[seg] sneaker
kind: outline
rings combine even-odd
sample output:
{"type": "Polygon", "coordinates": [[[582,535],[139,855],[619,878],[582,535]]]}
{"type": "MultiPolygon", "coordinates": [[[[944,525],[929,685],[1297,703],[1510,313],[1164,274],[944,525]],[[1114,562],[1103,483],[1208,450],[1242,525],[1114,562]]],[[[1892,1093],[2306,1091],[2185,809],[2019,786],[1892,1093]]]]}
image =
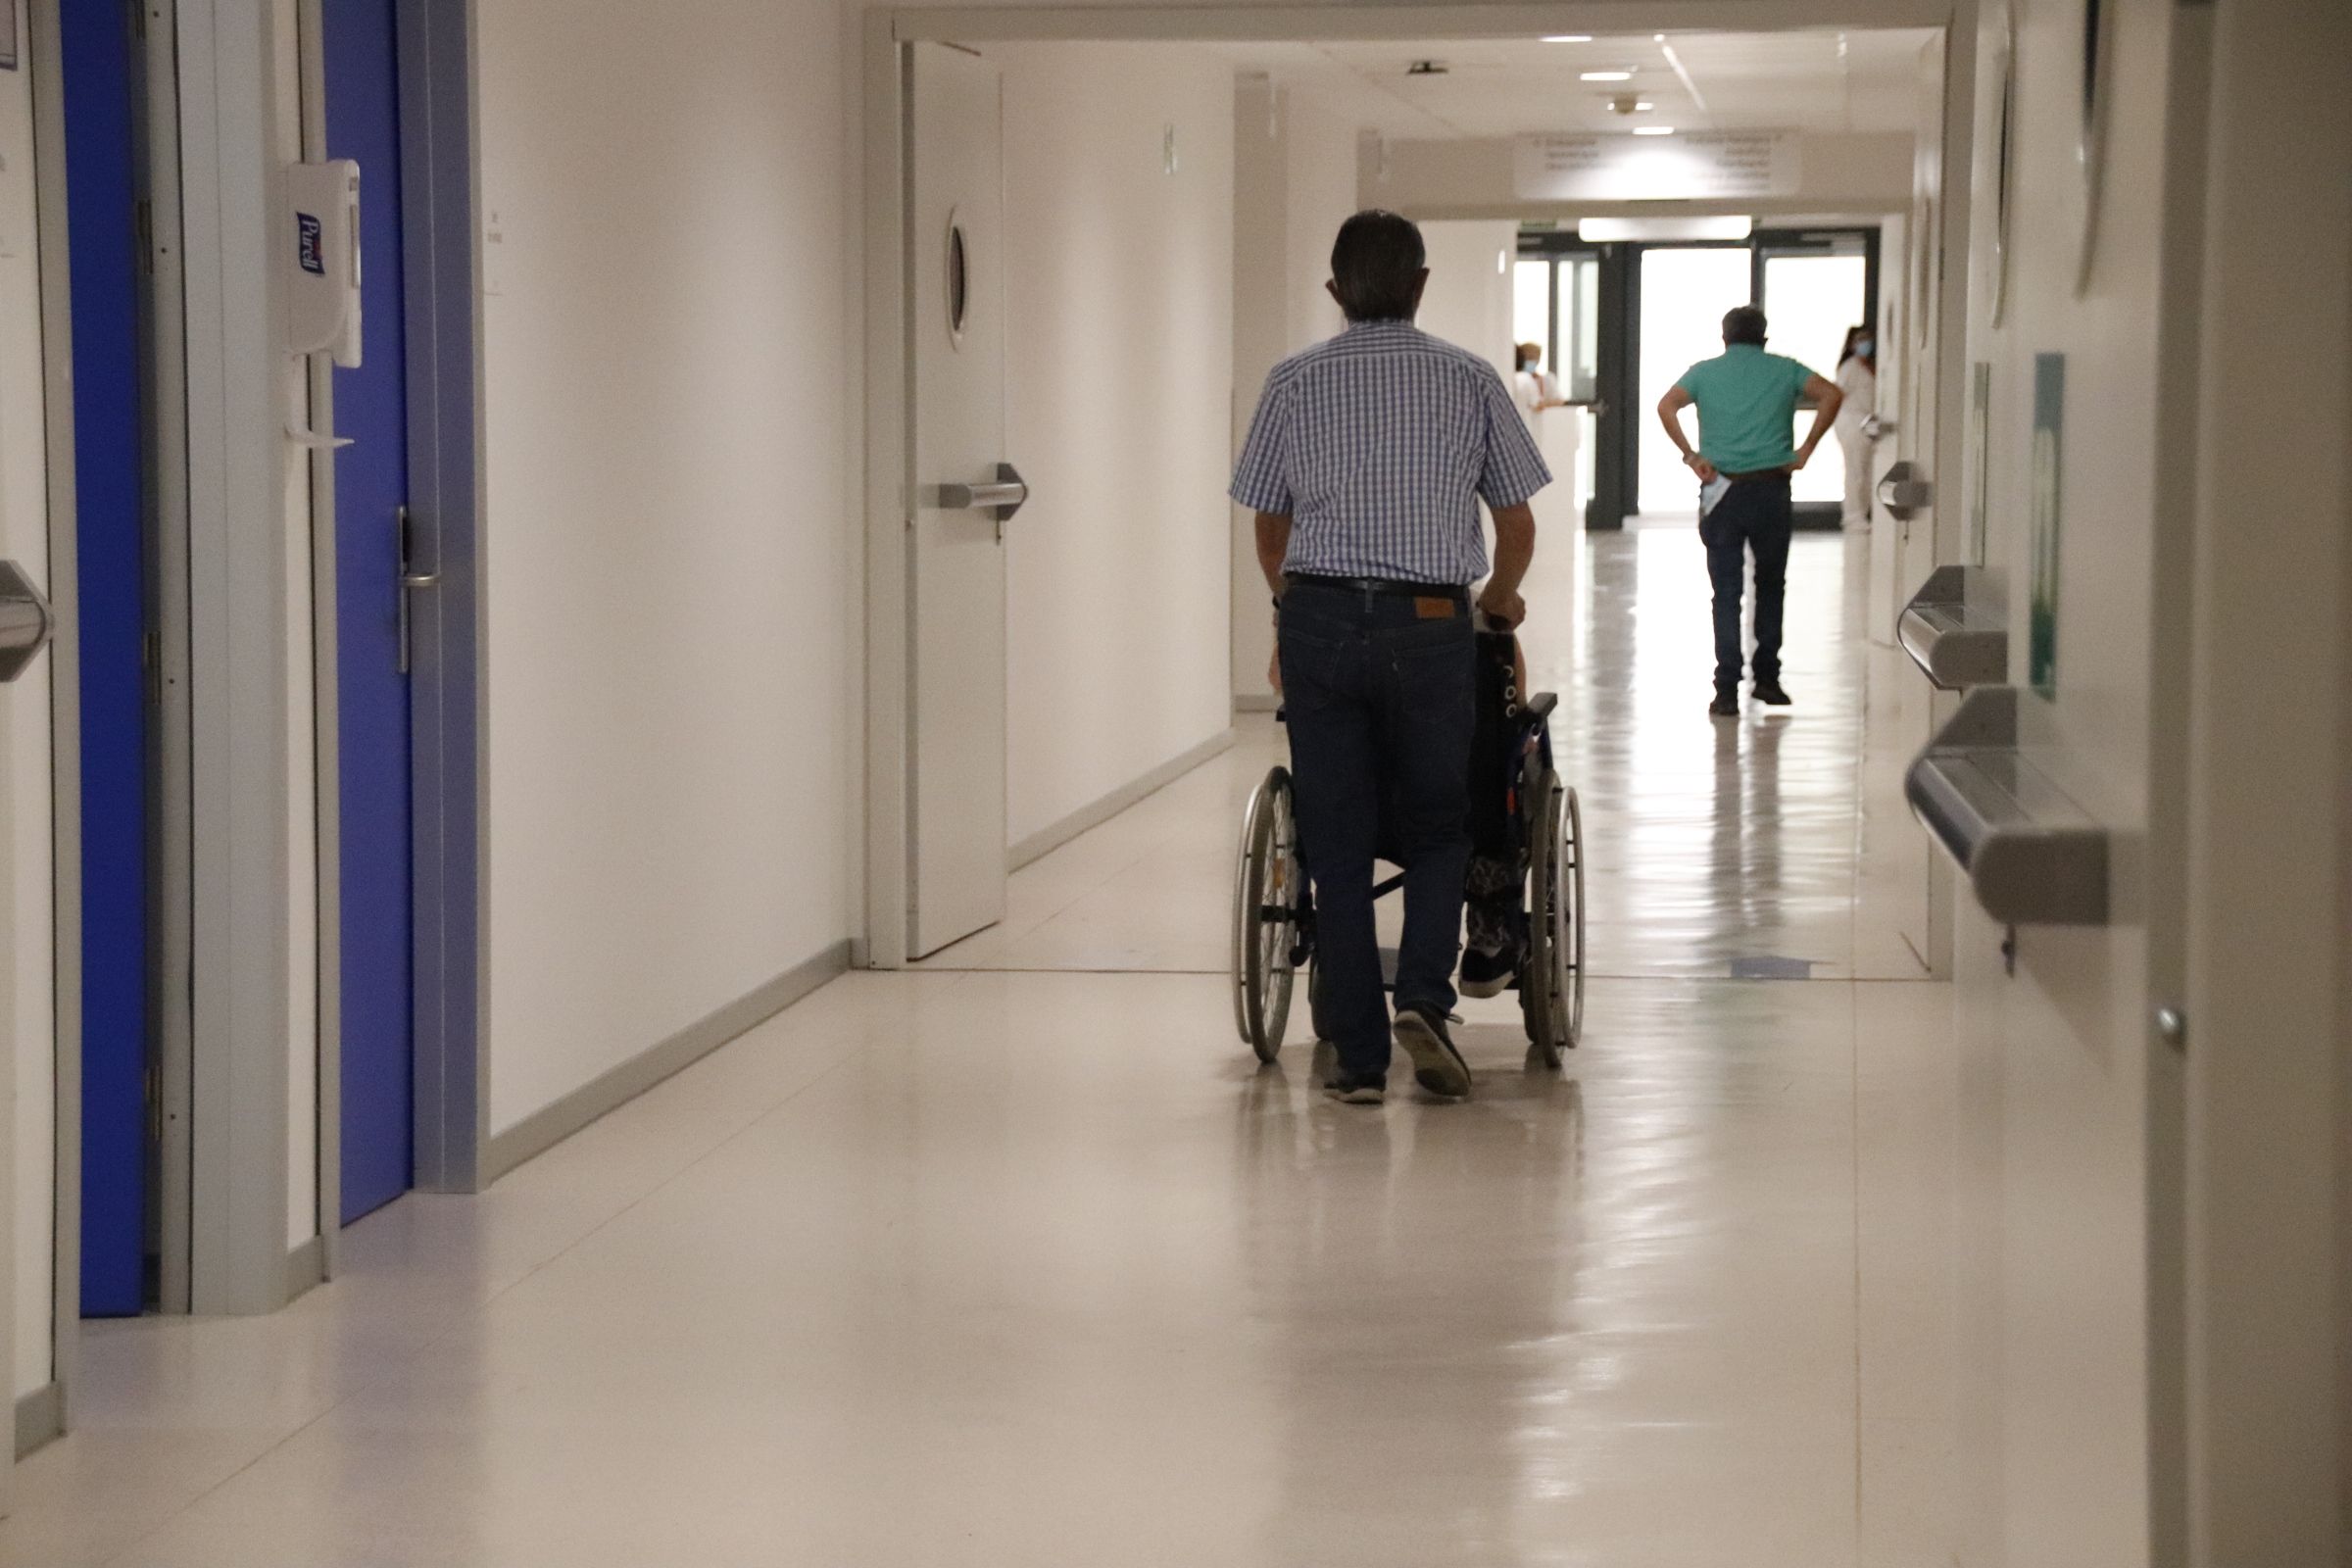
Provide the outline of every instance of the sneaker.
{"type": "Polygon", "coordinates": [[[1471,948],[1463,955],[1459,975],[1459,988],[1465,996],[1483,999],[1495,997],[1509,988],[1515,978],[1516,966],[1506,955],[1486,953],[1471,948]]]}
{"type": "Polygon", "coordinates": [[[1324,1091],[1327,1097],[1343,1104],[1376,1106],[1385,1102],[1385,1085],[1369,1080],[1354,1080],[1342,1075],[1333,1078],[1326,1083],[1324,1091]]]}
{"type": "Polygon", "coordinates": [[[1759,679],[1754,683],[1753,693],[1757,700],[1769,706],[1783,707],[1790,706],[1792,700],[1777,679],[1759,679]]]}
{"type": "Polygon", "coordinates": [[[1431,1094],[1449,1099],[1465,1098],[1471,1091],[1471,1072],[1448,1036],[1446,1016],[1420,1004],[1407,1004],[1397,1009],[1393,1028],[1395,1042],[1413,1061],[1417,1083],[1431,1094]]]}
{"type": "Polygon", "coordinates": [[[1736,690],[1719,689],[1708,710],[1711,715],[1716,717],[1739,716],[1740,712],[1740,704],[1736,690]]]}

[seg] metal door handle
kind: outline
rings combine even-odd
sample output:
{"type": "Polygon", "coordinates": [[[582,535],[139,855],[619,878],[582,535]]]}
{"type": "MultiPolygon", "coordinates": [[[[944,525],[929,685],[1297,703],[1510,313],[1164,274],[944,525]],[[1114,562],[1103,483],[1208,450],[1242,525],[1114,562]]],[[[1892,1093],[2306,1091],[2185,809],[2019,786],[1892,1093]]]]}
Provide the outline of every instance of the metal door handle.
{"type": "Polygon", "coordinates": [[[952,511],[972,510],[990,512],[1000,526],[1013,517],[1030,498],[1029,487],[1011,463],[999,462],[996,481],[976,484],[943,484],[937,488],[937,505],[942,510],[952,511]]]}
{"type": "Polygon", "coordinates": [[[283,428],[287,438],[299,446],[311,451],[335,451],[355,445],[355,438],[324,436],[313,430],[289,423],[283,428]]]}
{"type": "Polygon", "coordinates": [[[398,562],[398,642],[397,670],[404,675],[412,670],[412,620],[411,594],[416,591],[437,588],[443,579],[441,571],[419,572],[411,570],[412,551],[412,518],[409,509],[404,506],[396,509],[395,515],[398,562]]]}
{"type": "Polygon", "coordinates": [[[48,601],[14,561],[0,561],[0,683],[17,681],[53,638],[56,624],[55,614],[48,601]]]}
{"type": "Polygon", "coordinates": [[[1862,432],[1866,437],[1874,441],[1895,433],[1900,429],[1897,421],[1873,414],[1862,422],[1862,432]]]}
{"type": "Polygon", "coordinates": [[[940,504],[944,510],[971,510],[1020,505],[1027,499],[1027,488],[1024,483],[997,482],[974,485],[943,485],[940,489],[940,504]]]}

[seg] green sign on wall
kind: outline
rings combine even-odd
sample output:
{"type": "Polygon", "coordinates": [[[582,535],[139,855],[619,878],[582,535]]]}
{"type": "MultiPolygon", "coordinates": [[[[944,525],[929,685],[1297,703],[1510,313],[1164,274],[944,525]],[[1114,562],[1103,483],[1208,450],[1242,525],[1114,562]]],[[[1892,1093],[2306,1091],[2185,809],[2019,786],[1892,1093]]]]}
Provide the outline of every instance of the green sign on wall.
{"type": "Polygon", "coordinates": [[[2056,695],[2061,535],[2065,356],[2042,353],[2034,361],[2034,416],[2032,460],[2030,620],[2029,664],[2032,687],[2046,700],[2056,695]]]}

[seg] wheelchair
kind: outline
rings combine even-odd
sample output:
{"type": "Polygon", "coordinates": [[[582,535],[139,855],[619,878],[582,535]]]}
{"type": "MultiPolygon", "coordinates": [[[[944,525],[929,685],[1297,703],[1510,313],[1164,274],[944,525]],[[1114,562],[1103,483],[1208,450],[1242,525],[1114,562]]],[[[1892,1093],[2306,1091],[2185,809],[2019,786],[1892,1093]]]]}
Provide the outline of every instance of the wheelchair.
{"type": "MultiPolygon", "coordinates": [[[[1472,760],[1471,825],[1474,857],[1504,863],[1516,874],[1519,898],[1512,924],[1519,959],[1509,986],[1517,991],[1526,1034],[1542,1062],[1554,1069],[1581,1041],[1586,971],[1583,839],[1578,794],[1556,771],[1548,723],[1558,699],[1550,692],[1521,698],[1513,636],[1481,628],[1477,636],[1479,715],[1472,760]]],[[[1251,794],[1243,821],[1233,914],[1232,978],[1237,1029],[1261,1062],[1275,1062],[1284,1042],[1298,972],[1306,970],[1310,1013],[1315,1013],[1315,920],[1312,889],[1296,815],[1291,772],[1277,764],[1251,794]]],[[[1375,883],[1376,900],[1402,888],[1401,872],[1375,883]]],[[[1393,990],[1395,953],[1384,951],[1383,961],[1393,990]]],[[[1317,1013],[1317,1039],[1330,1038],[1317,1013]]]]}

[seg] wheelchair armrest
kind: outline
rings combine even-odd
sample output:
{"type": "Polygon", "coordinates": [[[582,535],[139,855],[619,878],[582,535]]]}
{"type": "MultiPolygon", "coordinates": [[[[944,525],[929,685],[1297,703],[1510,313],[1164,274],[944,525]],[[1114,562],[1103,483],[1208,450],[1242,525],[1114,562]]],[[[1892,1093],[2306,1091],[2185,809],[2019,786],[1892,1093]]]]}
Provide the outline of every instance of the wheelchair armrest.
{"type": "Polygon", "coordinates": [[[1555,711],[1558,705],[1557,693],[1544,692],[1532,695],[1525,704],[1523,710],[1531,720],[1545,720],[1555,711]]]}

